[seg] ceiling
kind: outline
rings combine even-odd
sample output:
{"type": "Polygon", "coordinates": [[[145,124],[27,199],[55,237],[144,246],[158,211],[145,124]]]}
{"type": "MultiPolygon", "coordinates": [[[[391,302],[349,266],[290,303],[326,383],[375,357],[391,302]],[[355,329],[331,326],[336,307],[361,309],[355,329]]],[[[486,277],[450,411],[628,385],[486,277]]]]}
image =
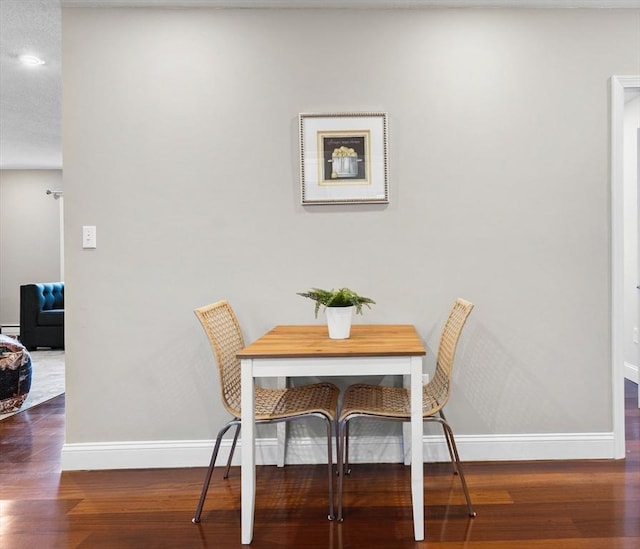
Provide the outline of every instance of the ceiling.
{"type": "Polygon", "coordinates": [[[430,7],[527,8],[640,8],[640,0],[0,0],[0,169],[62,169],[61,100],[61,7],[111,8],[116,7],[167,7],[190,8],[194,7],[239,8],[414,8],[430,7]],[[17,58],[24,54],[36,55],[46,62],[42,65],[33,67],[22,65],[17,58]]]}
{"type": "Polygon", "coordinates": [[[61,133],[61,13],[60,0],[0,0],[0,168],[62,168],[61,133]],[[46,61],[44,65],[34,67],[21,65],[17,58],[24,54],[33,54],[46,61]]]}

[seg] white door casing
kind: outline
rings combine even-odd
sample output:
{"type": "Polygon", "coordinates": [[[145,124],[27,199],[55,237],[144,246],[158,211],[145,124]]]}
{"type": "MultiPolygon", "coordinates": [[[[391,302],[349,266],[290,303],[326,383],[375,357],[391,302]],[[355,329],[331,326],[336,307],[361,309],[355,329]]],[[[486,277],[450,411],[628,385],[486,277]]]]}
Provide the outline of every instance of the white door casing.
{"type": "Polygon", "coordinates": [[[623,192],[624,169],[623,158],[624,132],[624,93],[626,88],[640,88],[640,75],[635,76],[612,76],[611,83],[611,213],[611,348],[613,424],[614,440],[614,458],[625,458],[624,380],[624,346],[623,337],[624,315],[624,212],[623,192]]]}

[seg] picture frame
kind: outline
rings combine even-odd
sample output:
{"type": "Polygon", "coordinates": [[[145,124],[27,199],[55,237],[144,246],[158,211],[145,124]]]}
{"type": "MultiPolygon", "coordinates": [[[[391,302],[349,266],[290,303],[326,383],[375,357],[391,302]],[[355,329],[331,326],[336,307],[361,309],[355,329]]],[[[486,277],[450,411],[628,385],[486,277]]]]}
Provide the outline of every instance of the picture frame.
{"type": "Polygon", "coordinates": [[[387,113],[382,112],[314,114],[299,114],[301,193],[301,205],[356,204],[387,204],[389,200],[388,165],[388,128],[387,113]]]}

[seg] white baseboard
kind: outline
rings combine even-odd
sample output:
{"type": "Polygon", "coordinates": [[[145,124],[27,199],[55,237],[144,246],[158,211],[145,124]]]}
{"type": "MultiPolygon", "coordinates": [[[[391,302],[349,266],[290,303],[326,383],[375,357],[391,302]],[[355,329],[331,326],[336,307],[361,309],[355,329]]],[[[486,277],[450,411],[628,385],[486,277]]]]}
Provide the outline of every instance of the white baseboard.
{"type": "Polygon", "coordinates": [[[0,327],[0,333],[4,334],[9,336],[16,337],[20,335],[20,326],[18,325],[9,324],[5,324],[1,326],[0,327]]]}
{"type": "Polygon", "coordinates": [[[638,366],[632,364],[625,361],[625,378],[635,383],[639,383],[640,381],[639,369],[638,366]]]}
{"type": "MultiPolygon", "coordinates": [[[[455,437],[462,461],[606,459],[614,458],[614,433],[559,433],[555,434],[462,436],[455,437]]],[[[114,469],[204,467],[208,465],[214,441],[188,441],[174,441],[90,443],[64,444],[61,457],[62,470],[89,470],[114,469]]],[[[402,438],[398,436],[381,437],[352,437],[350,444],[350,461],[355,462],[403,462],[403,451],[402,438]]],[[[326,463],[324,439],[290,439],[287,444],[286,463],[292,464],[326,463]]],[[[450,458],[442,436],[424,436],[425,462],[446,461],[450,458]]],[[[256,464],[261,465],[277,464],[277,438],[258,440],[256,444],[256,464]]],[[[225,439],[221,446],[217,464],[224,465],[229,455],[231,441],[225,439]]],[[[240,453],[238,448],[234,456],[233,465],[240,465],[240,453]]]]}

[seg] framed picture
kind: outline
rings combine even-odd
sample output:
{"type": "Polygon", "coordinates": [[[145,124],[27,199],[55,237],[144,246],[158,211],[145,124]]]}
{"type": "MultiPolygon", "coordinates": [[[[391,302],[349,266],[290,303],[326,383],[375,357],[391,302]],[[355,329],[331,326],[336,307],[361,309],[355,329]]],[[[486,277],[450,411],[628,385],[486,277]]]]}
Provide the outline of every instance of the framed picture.
{"type": "Polygon", "coordinates": [[[300,114],[299,119],[300,141],[301,195],[302,205],[327,204],[382,203],[388,203],[387,113],[341,113],[339,114],[300,114]]]}

